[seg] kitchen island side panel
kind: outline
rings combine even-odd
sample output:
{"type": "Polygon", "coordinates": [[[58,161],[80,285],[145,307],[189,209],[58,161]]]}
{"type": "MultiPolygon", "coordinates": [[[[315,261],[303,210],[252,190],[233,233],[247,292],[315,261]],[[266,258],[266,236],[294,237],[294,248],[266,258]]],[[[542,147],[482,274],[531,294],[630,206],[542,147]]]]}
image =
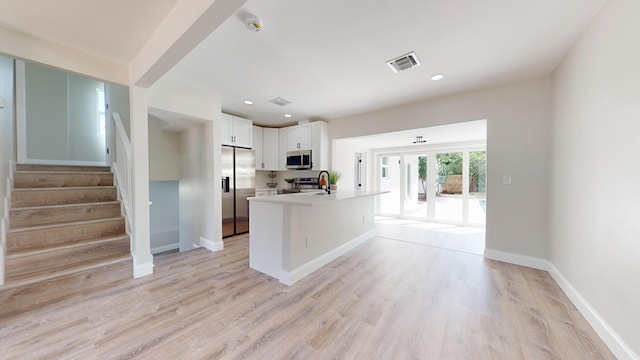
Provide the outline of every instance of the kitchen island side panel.
{"type": "Polygon", "coordinates": [[[292,206],[295,211],[291,211],[290,231],[288,248],[291,261],[287,267],[283,266],[284,271],[291,272],[312,261],[374,230],[374,196],[367,196],[340,201],[314,207],[292,206]]]}
{"type": "Polygon", "coordinates": [[[289,224],[289,219],[284,216],[286,214],[284,207],[289,205],[250,201],[250,214],[249,221],[250,231],[249,235],[250,239],[249,252],[250,267],[275,278],[279,278],[282,267],[283,259],[283,241],[285,225],[289,224]]]}

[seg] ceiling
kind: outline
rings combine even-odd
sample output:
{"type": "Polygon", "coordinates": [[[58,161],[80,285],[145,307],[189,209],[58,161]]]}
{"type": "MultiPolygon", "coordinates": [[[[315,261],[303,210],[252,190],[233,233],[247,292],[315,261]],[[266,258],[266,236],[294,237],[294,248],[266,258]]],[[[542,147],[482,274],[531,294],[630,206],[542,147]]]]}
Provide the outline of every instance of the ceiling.
{"type": "Polygon", "coordinates": [[[0,25],[18,31],[107,59],[120,64],[129,64],[178,0],[53,0],[0,0],[0,25]]]}
{"type": "Polygon", "coordinates": [[[268,126],[279,126],[305,119],[332,119],[458,92],[547,75],[552,71],[584,30],[605,0],[547,0],[525,1],[499,0],[466,0],[448,1],[426,0],[334,0],[312,1],[286,0],[250,0],[170,71],[171,75],[201,86],[215,88],[222,96],[223,111],[252,119],[255,123],[268,126]],[[422,65],[400,73],[393,73],[384,62],[414,50],[422,65]],[[251,32],[246,29],[244,20],[250,14],[258,16],[264,23],[260,32],[251,32]],[[291,104],[281,107],[267,102],[277,96],[289,100],[291,104]],[[438,72],[446,75],[442,81],[433,81],[429,78],[438,72]],[[242,104],[245,99],[254,101],[253,105],[242,104]],[[282,117],[286,113],[293,115],[289,119],[282,117]]]}
{"type": "Polygon", "coordinates": [[[345,141],[367,149],[404,148],[403,151],[407,151],[407,147],[414,147],[423,149],[428,146],[468,142],[466,143],[476,142],[480,144],[486,144],[486,119],[466,122],[418,129],[399,131],[381,134],[342,139],[339,141],[345,141]],[[414,144],[418,136],[422,136],[425,143],[414,144]]]}
{"type": "MultiPolygon", "coordinates": [[[[306,119],[331,119],[440,96],[550,74],[606,0],[462,0],[450,1],[428,0],[334,0],[312,1],[286,0],[249,0],[246,4],[173,68],[168,75],[221,94],[223,110],[252,120],[259,125],[282,126],[306,119]],[[394,74],[384,62],[414,50],[423,65],[394,74]],[[244,21],[248,14],[256,14],[264,24],[260,32],[251,32],[245,28],[244,21]],[[287,99],[292,103],[282,107],[267,102],[276,97],[287,99]],[[431,81],[430,76],[442,72],[446,77],[440,81],[431,81]],[[241,102],[246,99],[254,101],[250,107],[241,102]],[[292,118],[283,118],[284,113],[292,114],[292,118]]],[[[128,65],[177,0],[56,0],[1,0],[0,25],[128,65]]]]}

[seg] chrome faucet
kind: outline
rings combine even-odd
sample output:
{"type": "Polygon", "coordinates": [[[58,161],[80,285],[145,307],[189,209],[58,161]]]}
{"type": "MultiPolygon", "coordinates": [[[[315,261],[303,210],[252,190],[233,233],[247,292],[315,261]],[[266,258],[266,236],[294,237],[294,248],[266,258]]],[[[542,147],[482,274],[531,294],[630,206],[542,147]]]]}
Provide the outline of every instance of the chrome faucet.
{"type": "Polygon", "coordinates": [[[331,194],[330,185],[330,181],[329,172],[326,170],[321,170],[318,176],[318,184],[321,189],[320,182],[320,180],[323,173],[326,173],[326,189],[325,189],[328,194],[331,194]]]}

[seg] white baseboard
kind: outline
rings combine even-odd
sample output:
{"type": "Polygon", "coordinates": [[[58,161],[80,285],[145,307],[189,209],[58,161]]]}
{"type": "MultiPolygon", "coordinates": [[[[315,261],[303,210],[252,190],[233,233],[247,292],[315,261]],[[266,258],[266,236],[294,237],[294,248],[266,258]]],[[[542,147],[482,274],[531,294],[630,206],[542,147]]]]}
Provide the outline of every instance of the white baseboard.
{"type": "Polygon", "coordinates": [[[639,360],[638,356],[626,344],[589,303],[573,286],[564,276],[552,263],[548,262],[549,269],[548,272],[588,322],[617,358],[621,360],[625,359],[632,360],[639,360]]]}
{"type": "Polygon", "coordinates": [[[177,249],[179,249],[179,243],[174,243],[176,244],[170,244],[162,246],[151,248],[151,252],[152,254],[156,254],[160,253],[177,249]]]}
{"type": "Polygon", "coordinates": [[[517,254],[490,249],[486,248],[484,252],[484,257],[491,260],[495,260],[513,264],[532,268],[541,270],[548,271],[549,267],[549,262],[544,259],[517,254]]]}
{"type": "Polygon", "coordinates": [[[330,251],[303,265],[289,272],[281,270],[279,278],[280,282],[286,285],[291,285],[342,255],[355,248],[375,236],[376,233],[375,228],[365,233],[330,251]]]}
{"type": "Polygon", "coordinates": [[[153,274],[153,270],[154,266],[153,261],[140,264],[137,263],[137,260],[135,255],[133,255],[133,276],[134,278],[138,278],[149,275],[153,274]]]}
{"type": "Polygon", "coordinates": [[[536,269],[547,271],[588,322],[617,358],[623,360],[640,360],[630,347],[626,344],[587,301],[550,261],[543,259],[517,254],[490,249],[485,249],[484,257],[488,259],[495,260],[536,269]]]}
{"type": "Polygon", "coordinates": [[[200,246],[201,246],[213,252],[223,250],[224,248],[224,243],[221,241],[209,240],[202,237],[200,237],[200,246]]]}

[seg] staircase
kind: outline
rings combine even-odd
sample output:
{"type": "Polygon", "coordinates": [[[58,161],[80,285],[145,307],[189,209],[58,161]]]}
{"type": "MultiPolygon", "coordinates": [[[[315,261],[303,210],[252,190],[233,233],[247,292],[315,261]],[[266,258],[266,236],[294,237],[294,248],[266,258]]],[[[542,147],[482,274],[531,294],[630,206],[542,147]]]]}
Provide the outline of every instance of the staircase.
{"type": "MultiPolygon", "coordinates": [[[[6,240],[5,285],[0,287],[0,291],[20,287],[46,286],[46,282],[59,284],[61,278],[72,279],[74,275],[91,279],[91,272],[113,269],[114,265],[129,265],[129,278],[131,260],[129,236],[125,233],[125,221],[122,216],[120,202],[117,198],[117,190],[113,183],[113,175],[108,167],[91,167],[32,165],[16,165],[9,218],[10,225],[6,240]]],[[[70,281],[78,283],[77,279],[70,281]]]]}

